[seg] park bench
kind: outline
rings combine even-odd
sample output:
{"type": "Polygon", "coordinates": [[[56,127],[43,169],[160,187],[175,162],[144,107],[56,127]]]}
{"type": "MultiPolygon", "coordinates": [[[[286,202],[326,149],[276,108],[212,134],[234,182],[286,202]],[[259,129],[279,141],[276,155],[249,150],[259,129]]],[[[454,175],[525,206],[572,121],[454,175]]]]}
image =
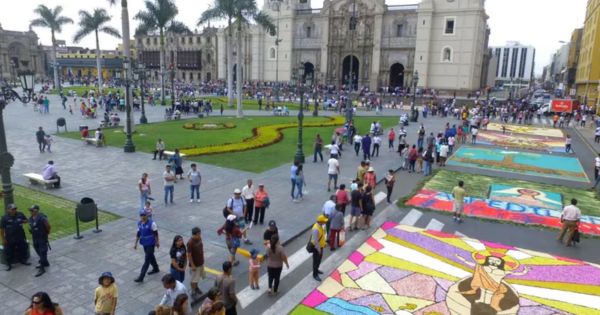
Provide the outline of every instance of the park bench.
{"type": "MultiPolygon", "coordinates": [[[[163,154],[167,159],[174,155],[176,153],[173,151],[169,151],[165,150],[163,153],[163,154]]],[[[182,157],[182,158],[186,156],[186,154],[180,153],[180,157],[182,157]]]]}
{"type": "Polygon", "coordinates": [[[83,142],[84,140],[86,144],[92,144],[97,146],[98,147],[106,145],[104,139],[97,140],[96,138],[82,138],[83,142]]]}
{"type": "Polygon", "coordinates": [[[31,184],[39,184],[44,185],[45,189],[53,188],[53,184],[54,184],[58,182],[58,180],[56,179],[45,180],[41,174],[31,173],[27,173],[23,175],[28,178],[31,184]]]}

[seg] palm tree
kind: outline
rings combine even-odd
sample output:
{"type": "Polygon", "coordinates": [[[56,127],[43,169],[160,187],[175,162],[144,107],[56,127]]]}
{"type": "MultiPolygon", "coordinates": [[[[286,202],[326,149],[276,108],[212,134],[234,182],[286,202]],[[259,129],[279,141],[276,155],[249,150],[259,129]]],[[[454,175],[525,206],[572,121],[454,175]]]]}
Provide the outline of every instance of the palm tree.
{"type": "Polygon", "coordinates": [[[237,56],[236,77],[237,99],[237,118],[243,117],[242,106],[242,34],[249,26],[251,21],[255,21],[258,25],[264,28],[271,35],[275,35],[277,29],[269,15],[259,11],[255,0],[215,0],[214,7],[204,12],[198,22],[200,24],[210,20],[226,18],[228,22],[228,43],[229,45],[227,53],[228,71],[228,87],[229,104],[231,104],[232,97],[229,92],[232,92],[233,80],[233,61],[231,45],[233,28],[234,23],[237,33],[237,56]]]}
{"type": "Polygon", "coordinates": [[[96,59],[98,78],[98,82],[99,92],[102,93],[102,87],[103,81],[101,65],[101,54],[99,42],[99,32],[101,32],[119,38],[121,37],[118,30],[110,26],[105,25],[111,18],[105,9],[95,9],[92,14],[86,11],[82,10],[79,12],[80,16],[80,20],[79,24],[80,28],[74,36],[74,40],[76,43],[86,36],[93,32],[95,34],[96,44],[96,59]]]}
{"type": "MultiPolygon", "coordinates": [[[[192,33],[183,23],[174,20],[178,12],[177,6],[175,4],[172,0],[145,0],[146,11],[141,11],[135,15],[134,19],[139,20],[140,24],[136,30],[136,36],[149,33],[158,30],[160,37],[160,45],[161,89],[161,104],[165,106],[165,77],[165,61],[166,57],[164,37],[165,31],[176,34],[187,33],[192,33]]],[[[175,95],[172,95],[172,102],[175,102],[175,95]]]]}
{"type": "Polygon", "coordinates": [[[53,63],[54,81],[55,87],[61,92],[61,86],[58,75],[57,52],[55,33],[62,33],[62,25],[74,23],[72,19],[61,15],[63,10],[62,6],[56,6],[53,10],[45,5],[41,4],[33,12],[39,16],[30,22],[31,26],[48,28],[51,30],[52,52],[53,63]]]}

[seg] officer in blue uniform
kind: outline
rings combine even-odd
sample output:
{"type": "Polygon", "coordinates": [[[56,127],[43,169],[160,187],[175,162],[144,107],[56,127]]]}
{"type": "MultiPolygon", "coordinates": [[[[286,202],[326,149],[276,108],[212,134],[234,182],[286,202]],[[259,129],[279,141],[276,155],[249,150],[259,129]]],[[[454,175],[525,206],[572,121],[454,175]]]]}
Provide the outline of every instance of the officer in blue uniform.
{"type": "Polygon", "coordinates": [[[26,217],[23,213],[17,211],[17,208],[15,204],[9,204],[7,208],[7,212],[0,220],[0,234],[8,267],[5,269],[9,272],[12,268],[12,264],[17,261],[25,265],[31,265],[28,261],[28,245],[26,241],[25,233],[23,228],[23,224],[27,224],[28,221],[26,217]]]}
{"type": "Polygon", "coordinates": [[[39,258],[39,265],[35,267],[39,269],[35,277],[39,277],[45,273],[45,268],[50,266],[47,257],[49,246],[48,238],[51,228],[47,218],[44,214],[40,213],[40,207],[37,205],[32,205],[29,209],[31,213],[31,217],[29,219],[30,231],[32,235],[33,246],[39,258]]]}
{"type": "Polygon", "coordinates": [[[135,242],[134,249],[137,249],[138,242],[143,246],[145,257],[144,262],[139,277],[133,280],[138,283],[142,282],[150,265],[154,268],[146,274],[151,275],[159,272],[159,268],[154,254],[155,248],[159,248],[159,237],[156,223],[147,217],[146,211],[142,209],[139,213],[140,217],[140,220],[137,225],[138,229],[135,242]]]}

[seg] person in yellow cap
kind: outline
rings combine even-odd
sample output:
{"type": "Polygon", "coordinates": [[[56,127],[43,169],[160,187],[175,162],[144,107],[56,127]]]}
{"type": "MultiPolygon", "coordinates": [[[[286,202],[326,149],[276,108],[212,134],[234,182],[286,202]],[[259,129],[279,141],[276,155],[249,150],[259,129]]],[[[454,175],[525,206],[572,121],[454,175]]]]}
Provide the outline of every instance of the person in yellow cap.
{"type": "Polygon", "coordinates": [[[324,215],[319,215],[315,223],[312,228],[311,237],[308,246],[311,250],[313,259],[313,278],[318,281],[322,281],[318,274],[323,274],[319,269],[323,254],[323,251],[326,245],[325,231],[323,225],[328,222],[328,218],[324,215]]]}

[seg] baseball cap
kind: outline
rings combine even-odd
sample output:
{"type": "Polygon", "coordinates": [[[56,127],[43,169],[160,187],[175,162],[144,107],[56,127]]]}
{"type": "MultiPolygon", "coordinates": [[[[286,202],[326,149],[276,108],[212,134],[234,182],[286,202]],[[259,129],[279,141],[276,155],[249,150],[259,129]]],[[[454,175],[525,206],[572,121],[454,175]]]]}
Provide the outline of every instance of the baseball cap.
{"type": "Polygon", "coordinates": [[[37,205],[33,205],[28,209],[31,211],[36,210],[40,210],[40,207],[37,205]]]}
{"type": "Polygon", "coordinates": [[[271,227],[275,227],[273,228],[277,227],[276,224],[277,223],[273,220],[271,220],[268,222],[268,226],[271,227]]]}
{"type": "Polygon", "coordinates": [[[7,208],[8,209],[17,209],[17,206],[13,203],[11,204],[9,204],[7,208]]]}
{"type": "Polygon", "coordinates": [[[229,214],[227,217],[227,221],[233,221],[237,218],[236,215],[232,214],[229,214]]]}
{"type": "Polygon", "coordinates": [[[142,210],[139,211],[139,215],[142,216],[146,216],[147,214],[147,212],[146,211],[142,209],[142,210]]]}
{"type": "Polygon", "coordinates": [[[234,190],[234,194],[241,194],[241,190],[237,188],[234,190]]]}
{"type": "Polygon", "coordinates": [[[320,223],[326,223],[328,222],[328,218],[324,215],[322,214],[317,217],[317,222],[320,223]]]}

